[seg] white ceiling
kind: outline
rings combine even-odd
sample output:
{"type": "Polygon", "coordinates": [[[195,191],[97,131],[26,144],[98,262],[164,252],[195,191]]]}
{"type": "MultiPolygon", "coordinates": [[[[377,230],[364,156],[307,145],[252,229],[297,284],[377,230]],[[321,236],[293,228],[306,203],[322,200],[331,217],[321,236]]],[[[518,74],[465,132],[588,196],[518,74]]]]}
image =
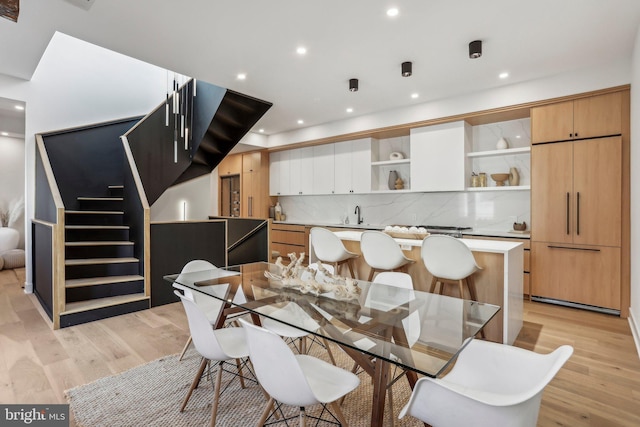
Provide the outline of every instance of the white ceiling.
{"type": "Polygon", "coordinates": [[[636,0],[346,0],[277,0],[190,0],[182,2],[163,0],[97,0],[83,8],[73,4],[81,0],[22,0],[18,24],[0,18],[0,73],[30,79],[47,44],[56,30],[126,55],[224,87],[272,102],[274,106],[260,121],[254,130],[262,127],[269,134],[439,99],[608,63],[630,57],[640,21],[640,1],[636,0]],[[483,41],[483,57],[475,60],[468,59],[468,43],[476,38],[483,41]],[[406,78],[401,76],[400,63],[412,60],[414,75],[406,78]],[[348,92],[348,78],[359,78],[360,91],[348,92]],[[398,17],[388,18],[385,11],[393,5],[399,9],[398,17]],[[302,45],[309,51],[305,56],[296,55],[296,48],[302,45]],[[501,81],[497,74],[508,71],[510,78],[501,81]],[[246,72],[247,79],[239,82],[235,75],[246,72]],[[413,92],[419,93],[419,99],[409,97],[413,92]],[[349,106],[355,110],[350,115],[345,111],[349,106]]]}

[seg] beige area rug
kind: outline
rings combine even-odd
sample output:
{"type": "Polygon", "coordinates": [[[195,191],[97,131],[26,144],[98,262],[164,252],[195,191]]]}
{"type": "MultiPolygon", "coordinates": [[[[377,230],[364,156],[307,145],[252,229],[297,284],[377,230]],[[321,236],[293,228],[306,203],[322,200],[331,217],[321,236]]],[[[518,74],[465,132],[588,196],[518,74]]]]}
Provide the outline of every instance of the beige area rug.
{"type": "MultiPolygon", "coordinates": [[[[204,426],[209,424],[213,392],[212,382],[205,377],[193,394],[184,412],[180,413],[179,408],[200,363],[200,356],[191,348],[180,363],[177,355],[168,356],[119,374],[100,379],[92,383],[67,390],[66,395],[78,427],[127,426],[204,426]]],[[[256,383],[247,382],[247,388],[243,389],[235,379],[221,395],[216,426],[254,426],[259,419],[266,400],[256,383]]],[[[341,407],[351,427],[369,427],[370,423],[372,388],[370,378],[366,373],[360,373],[361,385],[346,397],[341,407]]],[[[417,420],[407,416],[399,421],[396,416],[410,397],[410,389],[406,379],[402,378],[393,386],[394,416],[395,426],[421,426],[417,420]]],[[[339,366],[350,369],[354,362],[341,350],[334,348],[333,352],[339,366]]],[[[328,361],[325,350],[314,344],[311,353],[328,361]]],[[[223,388],[234,377],[226,372],[223,376],[223,388]]],[[[317,415],[321,407],[306,408],[308,414],[317,415]]],[[[292,415],[297,415],[297,408],[282,407],[292,415]]],[[[385,416],[385,425],[393,425],[387,410],[385,416]]],[[[298,426],[297,420],[290,420],[289,425],[298,426]]],[[[307,425],[314,426],[316,421],[309,420],[307,425]]],[[[320,422],[319,426],[327,426],[331,424],[320,422]]],[[[284,422],[273,425],[284,426],[284,422]]]]}

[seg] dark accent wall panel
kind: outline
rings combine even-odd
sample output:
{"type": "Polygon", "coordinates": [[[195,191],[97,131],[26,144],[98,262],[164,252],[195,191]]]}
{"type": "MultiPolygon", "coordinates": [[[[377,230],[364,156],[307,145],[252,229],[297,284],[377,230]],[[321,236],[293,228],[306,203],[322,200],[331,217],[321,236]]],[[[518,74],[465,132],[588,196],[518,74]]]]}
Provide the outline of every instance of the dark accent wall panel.
{"type": "Polygon", "coordinates": [[[76,197],[81,196],[108,196],[108,185],[119,185],[123,183],[124,163],[124,151],[120,138],[139,121],[141,117],[136,117],[58,132],[44,134],[43,139],[58,186],[66,209],[78,209],[76,197]]]}
{"type": "Polygon", "coordinates": [[[151,223],[151,307],[179,301],[174,294],[171,284],[162,278],[166,275],[179,273],[186,263],[195,259],[204,259],[217,266],[225,266],[226,252],[225,240],[226,222],[203,221],[202,222],[151,223]]]}
{"type": "Polygon", "coordinates": [[[241,243],[228,251],[228,265],[235,265],[261,261],[268,262],[270,257],[269,256],[268,225],[265,225],[241,243]]]}
{"type": "Polygon", "coordinates": [[[227,240],[228,238],[227,246],[231,247],[253,230],[265,222],[265,220],[261,219],[237,218],[209,216],[210,219],[223,219],[227,221],[227,240]]]}
{"type": "Polygon", "coordinates": [[[134,242],[134,255],[139,261],[139,274],[145,276],[144,265],[145,256],[144,251],[144,209],[137,190],[132,171],[129,167],[129,163],[125,161],[125,166],[123,176],[124,191],[123,196],[124,202],[123,206],[124,210],[124,217],[123,222],[129,226],[129,239],[134,242]]]}
{"type": "Polygon", "coordinates": [[[32,223],[32,272],[33,291],[50,319],[53,319],[53,245],[52,227],[37,223],[32,223]]]}
{"type": "Polygon", "coordinates": [[[39,151],[36,146],[35,187],[35,218],[44,221],[55,223],[57,222],[57,215],[55,203],[53,197],[45,172],[42,158],[39,151]]]}

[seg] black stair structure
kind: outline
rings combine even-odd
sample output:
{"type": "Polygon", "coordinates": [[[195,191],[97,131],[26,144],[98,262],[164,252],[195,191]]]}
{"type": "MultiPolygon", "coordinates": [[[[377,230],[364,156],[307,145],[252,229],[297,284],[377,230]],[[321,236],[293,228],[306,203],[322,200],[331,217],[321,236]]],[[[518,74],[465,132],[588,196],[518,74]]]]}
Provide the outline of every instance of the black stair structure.
{"type": "Polygon", "coordinates": [[[188,81],[180,90],[181,98],[193,101],[185,121],[190,124],[191,139],[179,143],[180,150],[176,150],[174,125],[166,126],[164,103],[143,118],[131,118],[37,135],[36,166],[36,204],[33,237],[34,292],[53,321],[54,328],[64,327],[144,309],[150,308],[150,264],[154,255],[150,252],[150,206],[171,186],[210,173],[270,107],[270,103],[199,81],[197,96],[192,96],[194,81],[188,81]]]}

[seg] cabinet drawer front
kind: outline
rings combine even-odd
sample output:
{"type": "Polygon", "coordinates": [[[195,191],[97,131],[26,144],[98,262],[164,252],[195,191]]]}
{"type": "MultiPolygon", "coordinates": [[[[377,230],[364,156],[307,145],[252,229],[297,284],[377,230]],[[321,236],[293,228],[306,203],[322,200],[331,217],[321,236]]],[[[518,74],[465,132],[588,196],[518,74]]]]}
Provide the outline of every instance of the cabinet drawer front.
{"type": "Polygon", "coordinates": [[[289,260],[288,253],[295,253],[299,257],[301,253],[305,252],[305,259],[303,264],[308,264],[308,255],[306,250],[304,246],[293,245],[287,244],[277,243],[273,242],[271,246],[271,250],[279,252],[279,254],[283,259],[284,264],[288,264],[289,260]]]}
{"type": "Polygon", "coordinates": [[[273,243],[282,243],[300,246],[305,246],[306,241],[305,232],[294,232],[279,230],[272,230],[271,238],[273,243]]]}
{"type": "Polygon", "coordinates": [[[553,244],[541,242],[533,242],[531,263],[533,268],[531,289],[532,295],[620,310],[620,248],[606,247],[553,244]]]}

